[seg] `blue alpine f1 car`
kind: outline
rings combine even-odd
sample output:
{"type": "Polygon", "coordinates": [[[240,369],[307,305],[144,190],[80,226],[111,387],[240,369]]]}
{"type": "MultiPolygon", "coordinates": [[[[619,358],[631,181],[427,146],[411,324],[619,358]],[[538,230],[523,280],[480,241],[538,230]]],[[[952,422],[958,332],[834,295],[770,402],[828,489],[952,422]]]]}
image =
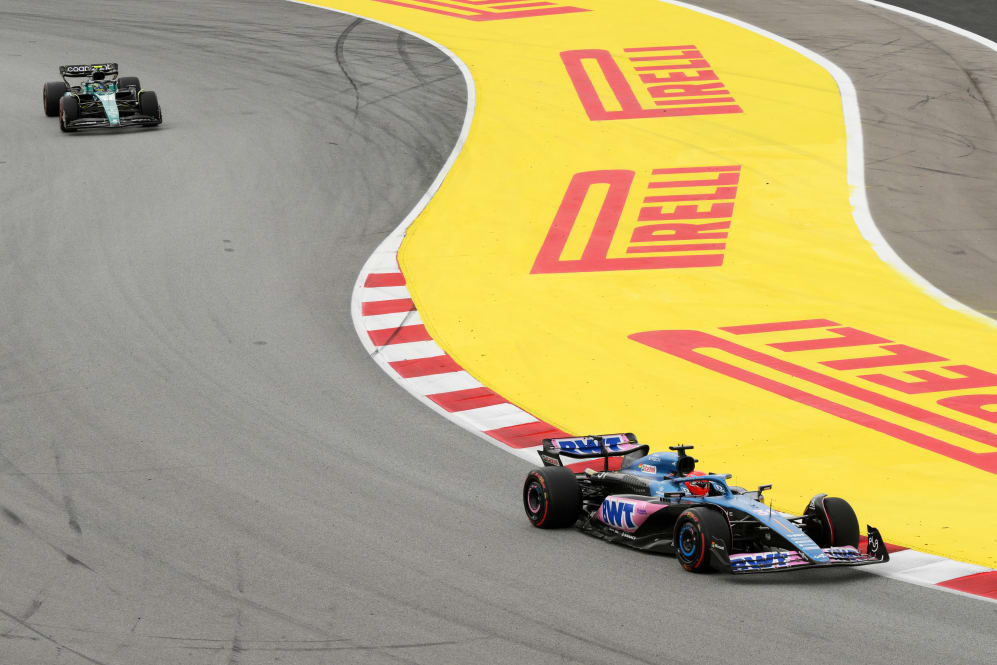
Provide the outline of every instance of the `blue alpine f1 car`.
{"type": "Polygon", "coordinates": [[[150,127],[162,124],[163,118],[156,92],[142,88],[139,78],[134,76],[118,77],[118,63],[100,63],[87,65],[68,65],[60,66],[61,81],[50,82],[43,84],[43,106],[46,116],[59,117],[60,128],[65,132],[74,132],[81,129],[139,126],[150,127]]]}
{"type": "Polygon", "coordinates": [[[766,484],[753,491],[726,484],[732,474],[704,474],[695,470],[697,460],[686,453],[692,446],[670,446],[671,452],[649,454],[649,448],[629,433],[543,440],[539,453],[544,466],[528,472],[522,495],[526,513],[533,525],[542,529],[575,526],[588,534],[645,551],[674,554],[687,571],[704,572],[712,569],[739,574],[771,572],[830,566],[856,566],[887,562],[890,556],[877,529],[868,526],[866,552],[859,551],[859,526],[855,513],[845,500],[820,493],[812,498],[801,516],[786,516],[763,503],[763,492],[772,487],[766,484]],[[588,468],[577,474],[566,465],[575,466],[601,460],[601,472],[588,468]]]}

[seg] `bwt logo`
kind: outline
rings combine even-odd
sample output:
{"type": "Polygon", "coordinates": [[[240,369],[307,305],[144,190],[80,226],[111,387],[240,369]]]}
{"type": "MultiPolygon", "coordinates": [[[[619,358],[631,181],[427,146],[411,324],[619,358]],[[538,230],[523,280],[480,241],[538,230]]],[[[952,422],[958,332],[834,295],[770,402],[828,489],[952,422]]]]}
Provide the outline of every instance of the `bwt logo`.
{"type": "Polygon", "coordinates": [[[574,174],[531,270],[533,274],[722,266],[741,169],[739,165],[654,169],[645,191],[630,199],[637,172],[626,170],[589,171],[574,174]],[[595,211],[595,219],[583,210],[595,211]],[[633,211],[623,216],[628,205],[633,211]]]}
{"type": "Polygon", "coordinates": [[[624,48],[625,55],[622,67],[608,50],[590,49],[563,51],[560,55],[571,81],[588,116],[592,121],[701,115],[736,114],[744,112],[695,45],[624,48]]]}
{"type": "MultiPolygon", "coordinates": [[[[596,439],[590,438],[565,438],[563,439],[551,439],[552,445],[561,450],[565,451],[588,452],[597,452],[601,450],[600,444],[596,439]]],[[[616,451],[621,450],[620,445],[626,441],[622,436],[614,436],[612,437],[604,437],[603,442],[607,450],[612,451],[616,451]]]]}
{"type": "Polygon", "coordinates": [[[605,499],[600,510],[600,519],[606,524],[627,530],[637,529],[633,519],[634,504],[610,499],[605,499]]]}
{"type": "Polygon", "coordinates": [[[773,552],[769,553],[754,555],[747,555],[735,558],[731,557],[732,569],[759,569],[785,566],[789,558],[789,554],[785,552],[773,552]]]}
{"type": "Polygon", "coordinates": [[[590,11],[582,8],[560,5],[550,2],[503,0],[374,0],[379,2],[472,21],[487,21],[513,19],[590,11]]]}

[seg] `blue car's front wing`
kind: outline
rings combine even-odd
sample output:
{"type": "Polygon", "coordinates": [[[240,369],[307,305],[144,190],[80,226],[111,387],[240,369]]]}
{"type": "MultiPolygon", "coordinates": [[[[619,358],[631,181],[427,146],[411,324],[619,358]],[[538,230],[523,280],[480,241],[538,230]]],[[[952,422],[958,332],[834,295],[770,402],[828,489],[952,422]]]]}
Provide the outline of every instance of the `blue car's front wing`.
{"type": "Polygon", "coordinates": [[[813,561],[800,551],[783,550],[753,553],[742,553],[729,555],[730,572],[736,574],[776,572],[806,568],[841,566],[858,566],[889,562],[889,554],[878,531],[872,527],[868,527],[867,553],[863,553],[853,546],[843,546],[822,548],[822,552],[826,555],[828,561],[813,561]]]}

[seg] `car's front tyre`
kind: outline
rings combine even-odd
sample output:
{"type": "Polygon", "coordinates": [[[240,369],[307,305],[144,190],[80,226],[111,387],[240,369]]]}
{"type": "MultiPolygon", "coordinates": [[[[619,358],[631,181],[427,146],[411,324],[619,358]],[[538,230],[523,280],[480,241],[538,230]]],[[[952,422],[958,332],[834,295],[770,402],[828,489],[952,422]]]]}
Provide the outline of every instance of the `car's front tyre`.
{"type": "Polygon", "coordinates": [[[853,509],[846,500],[836,497],[831,497],[821,494],[813,497],[804,513],[803,530],[821,548],[841,546],[850,546],[857,547],[860,533],[858,520],[853,509]]]}
{"type": "Polygon", "coordinates": [[[523,502],[526,513],[532,524],[539,528],[561,528],[573,525],[581,512],[582,504],[581,488],[574,474],[568,468],[551,466],[535,469],[528,474],[523,489],[523,502]]]}
{"type": "Polygon", "coordinates": [[[677,557],[682,567],[688,571],[700,573],[711,570],[712,566],[710,550],[714,539],[719,539],[724,545],[726,554],[731,551],[730,527],[725,517],[714,509],[703,507],[686,509],[676,521],[674,533],[674,543],[677,557]]]}
{"type": "Polygon", "coordinates": [[[139,103],[139,112],[143,115],[151,116],[162,122],[162,115],[157,96],[154,91],[149,90],[140,92],[138,101],[139,103]]]}
{"type": "Polygon", "coordinates": [[[65,95],[59,99],[59,105],[60,129],[65,132],[75,132],[76,129],[68,127],[68,123],[78,119],[80,114],[80,109],[79,100],[75,97],[71,95],[65,95]]]}

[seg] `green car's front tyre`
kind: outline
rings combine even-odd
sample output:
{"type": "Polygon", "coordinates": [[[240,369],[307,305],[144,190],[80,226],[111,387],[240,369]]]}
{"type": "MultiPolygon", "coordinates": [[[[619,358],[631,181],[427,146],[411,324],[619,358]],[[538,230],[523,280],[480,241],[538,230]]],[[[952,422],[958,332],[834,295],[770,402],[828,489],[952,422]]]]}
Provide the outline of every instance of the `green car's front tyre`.
{"type": "Polygon", "coordinates": [[[66,126],[68,123],[78,119],[80,114],[80,108],[79,101],[76,97],[69,95],[64,95],[59,100],[59,107],[60,129],[64,132],[74,132],[77,130],[66,126]]]}
{"type": "Polygon", "coordinates": [[[155,91],[148,90],[139,92],[139,110],[141,114],[151,116],[157,118],[161,123],[162,119],[162,114],[155,91]]]}
{"type": "Polygon", "coordinates": [[[65,81],[46,82],[43,86],[43,106],[46,116],[51,117],[57,117],[59,114],[59,99],[68,91],[68,87],[65,81]]]}

